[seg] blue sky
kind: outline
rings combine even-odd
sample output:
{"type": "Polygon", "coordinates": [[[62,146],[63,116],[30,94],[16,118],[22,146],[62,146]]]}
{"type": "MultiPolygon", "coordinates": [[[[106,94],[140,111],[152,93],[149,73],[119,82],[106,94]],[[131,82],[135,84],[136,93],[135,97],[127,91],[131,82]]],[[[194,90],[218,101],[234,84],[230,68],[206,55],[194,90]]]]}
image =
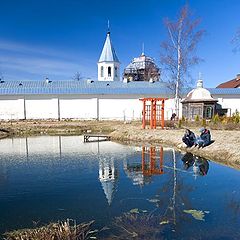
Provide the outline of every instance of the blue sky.
{"type": "MultiPolygon", "coordinates": [[[[97,63],[106,36],[107,20],[110,19],[112,41],[121,63],[121,70],[135,57],[141,54],[141,44],[145,42],[145,54],[153,57],[159,65],[160,59],[160,42],[165,39],[166,33],[163,23],[163,18],[175,19],[180,8],[185,4],[187,0],[148,0],[144,1],[136,0],[100,0],[43,0],[39,1],[33,0],[10,0],[6,1],[0,0],[0,7],[1,11],[0,18],[0,74],[7,80],[26,79],[41,80],[47,76],[51,79],[71,79],[76,72],[81,72],[84,77],[97,78],[97,63]]],[[[198,55],[205,61],[192,69],[192,75],[195,81],[201,71],[206,87],[214,87],[220,83],[234,78],[236,74],[240,72],[240,53],[234,53],[231,41],[240,25],[240,0],[189,0],[187,1],[195,16],[202,19],[200,27],[208,32],[198,46],[198,55]]]]}

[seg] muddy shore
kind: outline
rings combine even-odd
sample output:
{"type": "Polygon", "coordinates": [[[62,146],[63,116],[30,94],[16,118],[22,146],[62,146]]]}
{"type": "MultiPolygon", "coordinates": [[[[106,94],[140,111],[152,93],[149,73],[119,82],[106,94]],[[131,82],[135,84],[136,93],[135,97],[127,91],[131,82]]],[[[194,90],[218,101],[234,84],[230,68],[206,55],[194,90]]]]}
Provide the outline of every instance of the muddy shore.
{"type": "MultiPolygon", "coordinates": [[[[216,130],[211,130],[212,138],[215,142],[209,146],[202,149],[194,148],[186,148],[181,139],[184,133],[184,128],[180,129],[158,129],[154,130],[148,129],[142,130],[140,122],[125,123],[118,121],[20,121],[16,122],[0,122],[0,138],[11,136],[11,137],[15,137],[37,135],[79,135],[88,132],[93,132],[108,133],[111,137],[113,141],[129,141],[137,143],[163,144],[174,147],[182,151],[191,152],[196,155],[221,163],[226,164],[235,168],[240,169],[240,140],[239,135],[240,131],[216,130]]],[[[198,128],[192,130],[196,133],[198,133],[198,128]]]]}

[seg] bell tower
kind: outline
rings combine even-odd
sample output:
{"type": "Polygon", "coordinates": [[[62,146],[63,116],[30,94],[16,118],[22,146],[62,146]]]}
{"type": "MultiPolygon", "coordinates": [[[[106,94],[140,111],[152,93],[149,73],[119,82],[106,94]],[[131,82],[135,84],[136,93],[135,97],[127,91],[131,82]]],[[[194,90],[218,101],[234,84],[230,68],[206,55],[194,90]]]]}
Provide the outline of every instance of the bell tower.
{"type": "Polygon", "coordinates": [[[101,81],[120,81],[120,63],[117,56],[111,41],[110,37],[110,33],[109,28],[101,55],[97,64],[98,64],[98,80],[101,81]]]}

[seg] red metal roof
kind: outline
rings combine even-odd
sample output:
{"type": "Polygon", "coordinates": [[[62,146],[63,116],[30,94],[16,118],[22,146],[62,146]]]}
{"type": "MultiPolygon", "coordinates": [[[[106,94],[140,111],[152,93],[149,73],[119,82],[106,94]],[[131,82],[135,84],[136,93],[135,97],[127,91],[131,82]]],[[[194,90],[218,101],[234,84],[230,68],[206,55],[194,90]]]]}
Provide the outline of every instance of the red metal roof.
{"type": "Polygon", "coordinates": [[[219,88],[239,88],[240,86],[240,78],[237,78],[233,79],[229,81],[222,83],[216,87],[219,88]]]}

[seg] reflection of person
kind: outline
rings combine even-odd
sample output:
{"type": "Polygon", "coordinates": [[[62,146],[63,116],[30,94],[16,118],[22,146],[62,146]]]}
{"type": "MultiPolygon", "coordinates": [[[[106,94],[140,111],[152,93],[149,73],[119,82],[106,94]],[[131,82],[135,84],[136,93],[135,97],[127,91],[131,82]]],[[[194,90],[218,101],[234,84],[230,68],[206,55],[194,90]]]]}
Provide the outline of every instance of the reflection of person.
{"type": "Polygon", "coordinates": [[[196,138],[195,135],[191,130],[187,129],[186,129],[185,133],[182,139],[182,140],[187,146],[188,147],[192,147],[195,143],[196,138]]]}
{"type": "Polygon", "coordinates": [[[193,165],[194,161],[194,157],[192,153],[187,153],[181,158],[183,159],[181,159],[184,165],[184,169],[186,170],[188,169],[193,165]]]}
{"type": "Polygon", "coordinates": [[[200,158],[196,158],[199,159],[195,161],[197,161],[197,163],[199,170],[199,175],[205,176],[206,175],[207,175],[209,168],[209,164],[207,160],[200,158]]]}
{"type": "Polygon", "coordinates": [[[208,146],[211,142],[211,135],[209,130],[203,127],[199,129],[200,133],[201,133],[200,137],[197,137],[196,142],[195,146],[196,145],[198,145],[199,148],[202,147],[208,146]]]}

